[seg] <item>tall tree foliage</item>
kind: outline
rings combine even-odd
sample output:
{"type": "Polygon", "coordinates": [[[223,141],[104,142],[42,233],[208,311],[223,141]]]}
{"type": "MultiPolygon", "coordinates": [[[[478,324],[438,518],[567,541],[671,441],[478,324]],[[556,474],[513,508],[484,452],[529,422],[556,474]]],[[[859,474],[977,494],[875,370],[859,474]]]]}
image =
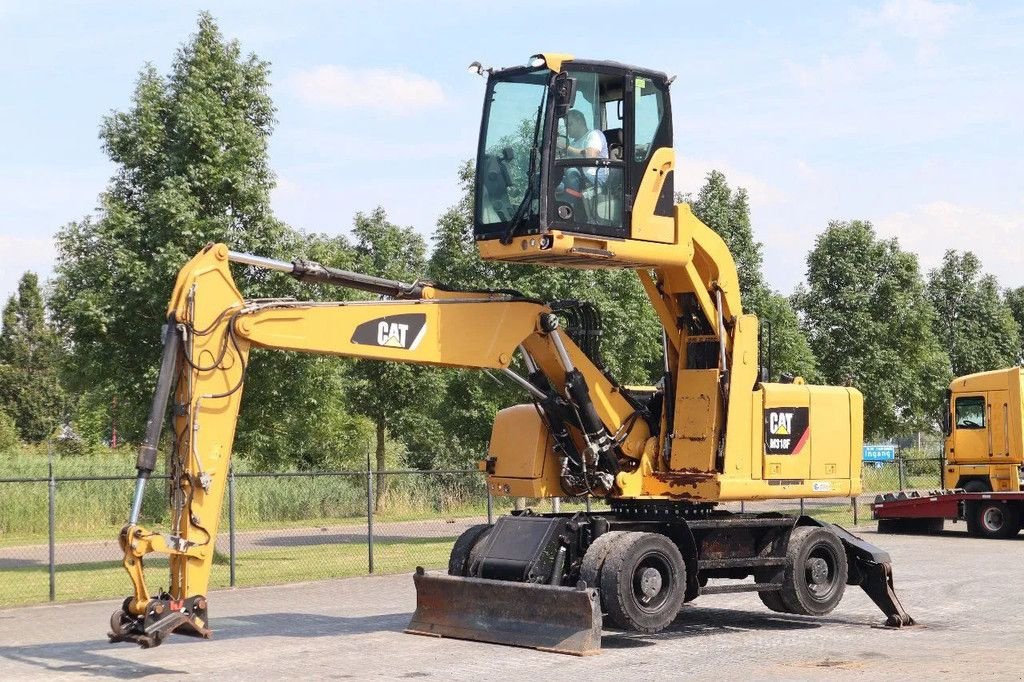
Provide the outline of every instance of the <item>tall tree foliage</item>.
{"type": "Polygon", "coordinates": [[[812,379],[816,377],[815,358],[800,327],[794,310],[788,298],[771,289],[764,280],[762,272],[762,244],[753,237],[747,192],[744,188],[731,189],[724,174],[714,169],[707,176],[696,197],[681,196],[680,199],[690,202],[695,215],[724,239],[735,261],[739,277],[740,290],[744,311],[756,314],[765,332],[771,329],[771,340],[773,379],[786,372],[812,379]]]}
{"type": "Polygon", "coordinates": [[[1024,365],[1024,286],[1005,290],[1004,299],[1006,304],[1009,308],[1018,328],[1018,335],[1020,342],[1017,351],[1016,363],[1024,365]]]}
{"type": "Polygon", "coordinates": [[[933,327],[936,336],[948,355],[954,377],[1016,364],[1021,346],[1020,332],[1011,307],[1002,299],[996,277],[982,272],[980,259],[970,251],[960,253],[954,250],[946,250],[941,266],[929,272],[927,288],[928,297],[936,311],[933,327]]]}
{"type": "Polygon", "coordinates": [[[917,428],[935,416],[944,388],[950,379],[948,361],[933,332],[934,312],[927,298],[916,256],[900,249],[896,240],[880,240],[869,222],[855,220],[848,222],[832,222],[818,238],[807,260],[807,284],[794,295],[823,379],[831,384],[856,386],[864,395],[865,431],[868,436],[889,436],[917,428]]]}
{"type": "Polygon", "coordinates": [[[62,351],[58,337],[47,322],[44,302],[37,275],[27,271],[19,281],[17,293],[9,298],[3,310],[0,332],[0,409],[13,419],[21,439],[30,442],[39,442],[48,437],[59,423],[65,406],[65,397],[59,376],[62,351]]]}
{"type": "MultiPolygon", "coordinates": [[[[348,390],[351,397],[351,408],[373,421],[375,436],[375,458],[378,472],[387,468],[387,436],[390,431],[416,450],[433,449],[437,444],[424,434],[436,433],[431,416],[438,408],[437,402],[443,390],[444,376],[438,369],[390,361],[357,360],[351,369],[348,390]]],[[[383,208],[378,208],[369,214],[358,213],[354,219],[355,255],[356,269],[361,272],[410,283],[421,277],[426,268],[426,245],[424,239],[411,228],[399,226],[389,221],[383,208]]],[[[385,477],[378,475],[376,506],[380,511],[386,498],[387,482],[385,477]]]]}
{"type": "MultiPolygon", "coordinates": [[[[99,404],[118,398],[120,424],[126,438],[137,438],[142,431],[160,355],[160,329],[177,270],[207,242],[223,241],[236,250],[290,259],[325,247],[325,239],[307,239],[273,218],[269,196],[274,183],[266,152],[274,121],[274,109],[269,92],[269,65],[254,55],[243,56],[239,42],[224,40],[210,14],[199,16],[197,31],[179,50],[166,78],[149,65],[141,73],[129,108],[107,115],[99,132],[103,146],[117,170],[100,199],[100,215],[67,225],[57,234],[58,255],[53,300],[54,315],[73,350],[75,388],[106,394],[99,404]]],[[[288,353],[256,354],[245,393],[239,427],[239,446],[267,462],[315,455],[324,425],[331,423],[331,402],[295,398],[318,384],[340,385],[340,364],[288,353]],[[274,416],[272,423],[291,425],[274,435],[265,416],[274,416]]],[[[252,268],[238,268],[235,273],[241,291],[249,297],[316,294],[316,288],[302,287],[281,276],[252,268]]]]}

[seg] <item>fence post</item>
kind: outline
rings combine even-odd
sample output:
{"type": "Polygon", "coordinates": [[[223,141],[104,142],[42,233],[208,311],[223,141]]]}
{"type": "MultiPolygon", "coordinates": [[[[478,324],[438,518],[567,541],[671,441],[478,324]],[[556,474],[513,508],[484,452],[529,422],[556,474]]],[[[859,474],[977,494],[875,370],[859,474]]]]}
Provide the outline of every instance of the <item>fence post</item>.
{"type": "Polygon", "coordinates": [[[742,499],[740,502],[740,514],[745,513],[745,503],[742,499]]]}
{"type": "Polygon", "coordinates": [[[800,515],[803,516],[804,514],[804,499],[802,496],[799,500],[799,505],[800,515]]]}
{"type": "Polygon", "coordinates": [[[373,506],[374,502],[373,497],[373,476],[371,467],[370,452],[367,448],[366,465],[367,463],[366,478],[367,512],[368,568],[368,573],[374,574],[374,544],[373,521],[373,506]]]}
{"type": "Polygon", "coordinates": [[[591,498],[588,494],[585,498],[585,505],[586,513],[590,514],[591,512],[591,498]]]}
{"type": "Polygon", "coordinates": [[[900,455],[897,462],[898,468],[898,486],[899,490],[903,490],[905,485],[905,471],[904,460],[902,456],[900,455]]]}
{"type": "Polygon", "coordinates": [[[493,499],[490,488],[490,484],[486,484],[486,499],[487,521],[488,525],[493,525],[493,499]]]}
{"type": "Polygon", "coordinates": [[[48,487],[48,560],[49,582],[49,601],[55,601],[55,501],[56,483],[54,473],[52,443],[47,439],[48,469],[49,476],[48,487]]]}
{"type": "Polygon", "coordinates": [[[235,479],[233,469],[233,463],[229,467],[228,487],[229,555],[229,585],[233,588],[236,584],[236,521],[235,498],[235,479]]]}
{"type": "Polygon", "coordinates": [[[560,513],[560,507],[561,497],[553,497],[552,500],[552,513],[560,513]]]}
{"type": "Polygon", "coordinates": [[[853,525],[856,527],[858,524],[858,501],[857,497],[852,497],[851,501],[853,509],[853,525]]]}

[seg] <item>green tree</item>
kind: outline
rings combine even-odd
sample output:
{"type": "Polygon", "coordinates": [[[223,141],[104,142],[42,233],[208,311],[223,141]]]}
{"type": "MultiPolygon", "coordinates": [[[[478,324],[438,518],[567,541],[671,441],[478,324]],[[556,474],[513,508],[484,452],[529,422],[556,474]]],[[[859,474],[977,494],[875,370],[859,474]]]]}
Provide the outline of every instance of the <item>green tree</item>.
{"type": "Polygon", "coordinates": [[[934,316],[915,255],[901,250],[896,240],[879,240],[869,222],[856,220],[848,222],[833,221],[817,239],[807,259],[807,287],[801,287],[794,296],[823,380],[831,384],[856,386],[864,395],[865,433],[869,436],[891,436],[921,427],[935,417],[944,389],[950,379],[948,360],[933,332],[934,316]]]}
{"type": "MultiPolygon", "coordinates": [[[[352,409],[368,418],[374,424],[376,468],[379,472],[387,469],[387,440],[388,434],[417,450],[435,445],[422,434],[435,432],[430,415],[436,410],[436,400],[443,392],[444,376],[438,369],[398,362],[374,360],[356,360],[350,371],[349,391],[352,409]]],[[[383,208],[379,207],[369,214],[357,213],[354,220],[356,271],[405,282],[414,282],[426,269],[426,242],[412,228],[399,226],[389,221],[383,208]]],[[[375,504],[378,511],[383,509],[387,493],[388,479],[378,473],[375,504]]]]}
{"type": "Polygon", "coordinates": [[[1010,309],[1018,328],[1018,335],[1021,341],[1020,345],[1017,351],[1016,364],[1024,364],[1024,286],[1013,289],[1007,289],[1004,296],[1005,302],[1010,309]]]}
{"type": "Polygon", "coordinates": [[[0,338],[0,409],[13,418],[22,440],[36,443],[46,439],[60,422],[65,405],[65,396],[60,381],[61,346],[58,337],[47,322],[44,302],[37,275],[27,271],[19,281],[17,294],[10,297],[3,310],[0,338]]]}
{"type": "Polygon", "coordinates": [[[946,250],[941,266],[928,272],[927,293],[936,313],[932,327],[936,336],[948,355],[954,377],[1016,364],[1021,346],[1020,332],[1011,307],[1002,299],[996,278],[982,272],[980,259],[970,251],[959,253],[954,250],[946,250]]]}
{"type": "Polygon", "coordinates": [[[773,373],[774,380],[783,372],[799,375],[811,380],[816,378],[815,360],[789,299],[770,288],[764,280],[762,272],[762,244],[753,237],[748,196],[745,188],[731,189],[724,174],[712,169],[695,198],[683,194],[677,198],[690,203],[695,215],[724,239],[736,263],[744,312],[753,312],[759,317],[767,343],[767,330],[770,329],[773,373]]]}
{"type": "MultiPolygon", "coordinates": [[[[274,109],[269,90],[269,64],[253,55],[243,56],[239,42],[224,40],[210,14],[199,15],[197,31],[178,51],[166,78],[149,65],[142,70],[129,108],[105,117],[100,134],[103,147],[117,169],[101,199],[99,214],[65,226],[57,235],[58,257],[52,304],[54,315],[73,352],[74,388],[98,393],[89,404],[107,404],[118,398],[120,429],[128,440],[139,438],[144,425],[160,355],[160,329],[177,270],[207,242],[223,241],[235,250],[288,259],[322,253],[345,262],[346,244],[293,231],[272,216],[269,197],[275,182],[268,163],[267,147],[274,123],[274,109]]],[[[266,464],[328,456],[322,429],[335,425],[328,443],[356,450],[348,435],[352,424],[339,413],[338,399],[308,396],[312,387],[339,389],[344,363],[291,353],[256,351],[251,365],[238,428],[238,450],[266,464]]],[[[234,276],[246,297],[293,296],[304,299],[335,294],[253,267],[237,267],[234,276]]]]}

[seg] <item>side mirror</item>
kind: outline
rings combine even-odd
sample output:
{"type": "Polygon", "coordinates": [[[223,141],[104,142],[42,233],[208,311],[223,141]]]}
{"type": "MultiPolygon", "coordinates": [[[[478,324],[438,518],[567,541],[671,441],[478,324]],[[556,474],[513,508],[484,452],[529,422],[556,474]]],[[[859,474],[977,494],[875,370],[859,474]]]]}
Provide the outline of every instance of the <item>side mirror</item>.
{"type": "Polygon", "coordinates": [[[577,80],[568,76],[564,71],[555,77],[555,117],[560,118],[565,117],[574,104],[577,90],[577,80]]]}

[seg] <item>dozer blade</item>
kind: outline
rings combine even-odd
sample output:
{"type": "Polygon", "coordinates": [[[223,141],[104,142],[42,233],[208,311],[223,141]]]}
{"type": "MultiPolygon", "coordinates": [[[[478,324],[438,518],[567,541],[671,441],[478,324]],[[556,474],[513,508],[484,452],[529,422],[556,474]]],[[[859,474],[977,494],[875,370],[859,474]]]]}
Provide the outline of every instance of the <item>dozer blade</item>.
{"type": "Polygon", "coordinates": [[[405,632],[416,634],[449,637],[516,646],[575,655],[587,655],[600,653],[602,618],[598,597],[594,589],[565,587],[444,575],[428,575],[418,567],[414,578],[418,606],[405,632]]]}

